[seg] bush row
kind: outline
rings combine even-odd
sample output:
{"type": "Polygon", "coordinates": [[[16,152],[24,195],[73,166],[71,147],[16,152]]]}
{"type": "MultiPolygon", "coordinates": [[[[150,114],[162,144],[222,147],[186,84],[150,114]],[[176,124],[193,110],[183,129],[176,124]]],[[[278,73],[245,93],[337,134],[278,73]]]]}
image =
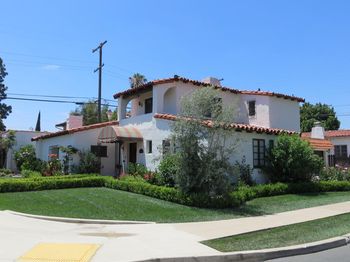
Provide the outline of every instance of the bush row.
{"type": "Polygon", "coordinates": [[[338,191],[350,191],[350,181],[329,181],[298,183],[280,183],[260,185],[249,187],[250,186],[239,187],[227,197],[212,197],[202,194],[194,194],[188,195],[181,193],[177,188],[153,185],[143,181],[136,181],[120,180],[108,177],[89,175],[72,175],[70,176],[61,176],[44,178],[6,179],[0,179],[0,192],[9,192],[32,191],[54,189],[89,187],[104,187],[136,193],[145,195],[159,199],[189,206],[212,208],[220,208],[237,207],[245,202],[255,198],[273,196],[287,194],[312,193],[338,191]]]}
{"type": "Polygon", "coordinates": [[[247,201],[251,200],[255,198],[273,196],[287,194],[315,193],[341,191],[350,191],[350,181],[321,181],[319,182],[290,183],[280,183],[260,185],[255,186],[251,187],[241,187],[231,193],[231,198],[235,207],[247,201]]]}
{"type": "Polygon", "coordinates": [[[108,188],[116,189],[145,195],[167,201],[173,202],[184,205],[191,206],[213,208],[223,208],[231,206],[231,201],[230,197],[210,197],[203,194],[194,194],[188,195],[181,193],[178,189],[171,187],[159,186],[150,184],[146,182],[138,181],[133,181],[119,180],[108,177],[105,180],[105,186],[108,188]]]}
{"type": "Polygon", "coordinates": [[[0,179],[0,193],[7,192],[35,191],[43,190],[54,189],[72,188],[87,187],[103,187],[105,183],[105,177],[92,176],[90,177],[63,177],[43,178],[37,179],[39,178],[27,179],[0,179]]]}

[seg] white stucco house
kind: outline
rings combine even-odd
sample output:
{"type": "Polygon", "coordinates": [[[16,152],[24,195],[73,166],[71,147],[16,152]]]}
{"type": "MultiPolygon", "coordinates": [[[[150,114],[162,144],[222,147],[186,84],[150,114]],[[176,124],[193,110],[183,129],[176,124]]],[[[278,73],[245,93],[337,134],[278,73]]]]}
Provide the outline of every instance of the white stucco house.
{"type": "Polygon", "coordinates": [[[265,149],[272,145],[277,136],[282,133],[292,134],[300,131],[299,103],[304,102],[304,99],[294,96],[264,91],[253,91],[239,90],[221,86],[220,81],[214,78],[209,78],[199,81],[183,78],[175,75],[174,77],[152,81],[136,88],[129,89],[115,94],[114,98],[118,100],[118,122],[110,122],[63,131],[33,138],[36,142],[37,154],[41,159],[46,160],[51,149],[60,145],[71,145],[79,149],[83,148],[88,149],[93,145],[102,145],[104,153],[101,157],[102,165],[101,173],[105,175],[117,175],[121,172],[125,171],[129,163],[141,163],[151,170],[155,170],[164,152],[174,149],[169,138],[171,134],[171,122],[175,121],[180,111],[180,104],[181,98],[189,94],[198,88],[211,85],[220,91],[220,96],[223,106],[235,105],[237,109],[232,118],[232,137],[240,141],[235,153],[230,160],[234,161],[241,161],[244,156],[247,163],[254,167],[254,178],[258,183],[264,180],[260,169],[265,163],[265,149]]]}
{"type": "Polygon", "coordinates": [[[14,152],[18,151],[20,148],[29,144],[35,146],[35,142],[31,140],[33,137],[48,134],[48,132],[44,132],[27,130],[9,130],[0,134],[4,137],[6,137],[9,133],[10,131],[14,132],[15,136],[15,142],[12,148],[7,151],[6,158],[4,163],[4,167],[11,170],[15,173],[19,172],[18,171],[16,164],[14,160],[14,152]]]}
{"type": "MultiPolygon", "coordinates": [[[[328,165],[331,166],[337,165],[344,166],[350,166],[350,130],[332,130],[326,131],[322,128],[318,135],[323,136],[325,140],[328,140],[331,144],[331,145],[328,151],[328,165]]],[[[311,132],[302,133],[302,137],[307,139],[316,136],[311,132]]]]}

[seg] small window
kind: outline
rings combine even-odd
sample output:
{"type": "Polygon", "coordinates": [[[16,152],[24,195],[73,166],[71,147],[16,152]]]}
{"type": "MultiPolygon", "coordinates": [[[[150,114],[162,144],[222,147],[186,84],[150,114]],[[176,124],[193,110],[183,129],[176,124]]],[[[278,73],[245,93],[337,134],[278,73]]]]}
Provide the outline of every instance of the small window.
{"type": "Polygon", "coordinates": [[[274,140],[269,140],[269,149],[272,149],[274,146],[274,140]]]}
{"type": "Polygon", "coordinates": [[[255,116],[256,114],[256,101],[254,100],[250,101],[248,103],[249,116],[255,116]]]}
{"type": "Polygon", "coordinates": [[[153,98],[151,97],[152,98],[145,99],[145,114],[152,113],[153,109],[153,98]]]}
{"type": "Polygon", "coordinates": [[[265,140],[263,139],[253,139],[253,164],[254,168],[259,168],[265,166],[265,150],[266,152],[265,144],[265,140]]]}
{"type": "Polygon", "coordinates": [[[49,160],[55,159],[59,159],[59,148],[56,144],[55,146],[50,146],[49,149],[49,160]]]}
{"type": "Polygon", "coordinates": [[[220,115],[222,112],[222,98],[217,97],[213,99],[213,102],[210,107],[211,107],[208,111],[204,113],[204,117],[209,118],[210,118],[214,116],[220,115]]]}
{"type": "Polygon", "coordinates": [[[107,146],[95,145],[91,145],[91,152],[97,156],[98,157],[107,157],[107,146]]]}
{"type": "Polygon", "coordinates": [[[146,152],[147,154],[151,154],[152,152],[152,140],[147,140],[146,143],[146,152]]]}

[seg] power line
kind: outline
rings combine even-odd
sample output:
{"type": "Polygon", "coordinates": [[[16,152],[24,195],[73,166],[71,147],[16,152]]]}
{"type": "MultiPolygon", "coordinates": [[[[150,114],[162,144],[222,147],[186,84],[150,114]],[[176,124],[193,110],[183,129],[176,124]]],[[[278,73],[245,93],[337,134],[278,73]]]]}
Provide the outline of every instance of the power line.
{"type": "MultiPolygon", "coordinates": [[[[76,96],[69,96],[53,95],[49,95],[33,94],[15,93],[6,93],[9,95],[21,96],[34,97],[40,97],[55,98],[59,98],[76,99],[85,99],[94,100],[98,99],[96,97],[92,97],[76,96]]],[[[102,100],[107,101],[116,102],[116,100],[102,98],[102,100]]]]}
{"type": "MultiPolygon", "coordinates": [[[[60,100],[42,99],[27,98],[11,97],[2,97],[0,99],[4,100],[8,99],[9,100],[19,100],[35,102],[42,102],[59,103],[67,103],[74,104],[78,105],[91,104],[91,102],[73,101],[60,100]]],[[[118,107],[115,105],[106,104],[102,104],[100,105],[112,107],[118,107]]]]}

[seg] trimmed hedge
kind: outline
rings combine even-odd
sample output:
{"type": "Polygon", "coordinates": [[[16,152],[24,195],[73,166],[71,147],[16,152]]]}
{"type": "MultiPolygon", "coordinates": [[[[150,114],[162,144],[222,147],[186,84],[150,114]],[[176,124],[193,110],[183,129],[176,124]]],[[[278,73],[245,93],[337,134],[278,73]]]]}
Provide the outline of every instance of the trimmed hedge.
{"type": "Polygon", "coordinates": [[[256,198],[273,196],[287,194],[310,193],[314,193],[336,191],[350,191],[350,181],[328,181],[301,183],[293,183],[289,184],[285,183],[267,184],[263,185],[239,187],[228,196],[224,197],[212,197],[202,194],[195,194],[187,195],[172,187],[159,186],[150,184],[142,181],[132,181],[115,179],[111,177],[107,177],[92,175],[68,175],[66,176],[60,176],[33,178],[10,178],[0,179],[0,192],[11,192],[32,191],[69,188],[90,187],[103,187],[131,192],[144,195],[184,205],[190,206],[210,208],[222,208],[237,207],[241,205],[245,202],[256,198]]]}
{"type": "Polygon", "coordinates": [[[105,183],[105,177],[82,177],[78,178],[66,177],[46,178],[20,179],[0,179],[0,193],[9,192],[35,191],[43,190],[56,189],[70,188],[89,187],[103,187],[105,183]]]}
{"type": "Polygon", "coordinates": [[[145,195],[167,201],[173,202],[184,205],[191,206],[201,207],[220,208],[231,207],[231,197],[210,197],[206,195],[200,194],[194,194],[188,195],[181,193],[178,189],[171,187],[159,186],[150,184],[146,182],[128,181],[119,180],[108,177],[106,177],[105,180],[106,181],[105,186],[108,188],[116,189],[145,195]]]}

